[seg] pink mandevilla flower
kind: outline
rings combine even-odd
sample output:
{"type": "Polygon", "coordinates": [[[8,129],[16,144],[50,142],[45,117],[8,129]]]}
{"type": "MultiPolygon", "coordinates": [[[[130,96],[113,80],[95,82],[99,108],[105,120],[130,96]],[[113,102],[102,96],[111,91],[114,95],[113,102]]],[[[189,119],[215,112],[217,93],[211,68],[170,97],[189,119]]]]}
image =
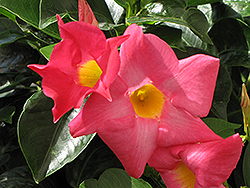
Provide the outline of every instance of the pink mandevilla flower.
{"type": "Polygon", "coordinates": [[[42,85],[45,95],[52,98],[54,101],[53,114],[54,118],[54,122],[57,122],[62,115],[74,107],[79,108],[82,104],[85,97],[92,92],[98,92],[111,102],[112,99],[109,90],[109,86],[114,80],[119,70],[120,64],[120,59],[117,47],[128,38],[128,36],[124,36],[112,38],[106,40],[104,33],[97,27],[81,21],[75,22],[71,22],[64,24],[59,15],[57,15],[58,22],[60,33],[62,40],[54,48],[51,55],[50,60],[46,65],[37,65],[35,64],[27,66],[35,71],[43,77],[42,85]]]}
{"type": "Polygon", "coordinates": [[[76,118],[71,121],[69,125],[72,136],[77,137],[83,135],[87,135],[96,132],[113,151],[123,164],[128,174],[136,178],[141,176],[147,163],[152,155],[158,147],[169,147],[177,145],[192,144],[217,140],[221,138],[213,133],[203,122],[199,117],[203,117],[207,115],[210,109],[219,66],[219,59],[206,55],[195,55],[179,61],[170,46],[156,36],[151,34],[143,34],[141,27],[134,24],[127,28],[124,34],[131,36],[121,46],[120,54],[121,56],[121,66],[119,75],[109,88],[113,99],[111,104],[101,96],[95,93],[92,94],[81,111],[76,118]],[[207,135],[205,138],[203,134],[207,135]]]}

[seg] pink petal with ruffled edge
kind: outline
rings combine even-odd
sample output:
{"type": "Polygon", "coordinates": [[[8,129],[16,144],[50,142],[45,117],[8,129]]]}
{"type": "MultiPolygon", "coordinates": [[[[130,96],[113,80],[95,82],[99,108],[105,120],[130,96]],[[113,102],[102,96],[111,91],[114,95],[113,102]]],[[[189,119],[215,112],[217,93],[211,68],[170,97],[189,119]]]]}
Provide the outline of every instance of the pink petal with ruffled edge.
{"type": "Polygon", "coordinates": [[[170,188],[176,186],[176,183],[180,183],[182,181],[179,178],[180,173],[176,171],[175,167],[181,162],[185,164],[192,173],[196,176],[195,181],[195,188],[206,187],[223,187],[221,184],[228,178],[232,171],[235,167],[240,157],[242,146],[242,140],[238,134],[236,134],[226,139],[222,139],[200,143],[183,145],[161,148],[156,149],[154,153],[149,161],[149,165],[155,168],[161,175],[166,184],[170,188]]]}
{"type": "Polygon", "coordinates": [[[160,83],[165,80],[174,76],[178,71],[178,60],[176,56],[168,44],[163,41],[155,35],[147,34],[143,34],[142,28],[132,23],[126,30],[124,34],[130,35],[130,38],[124,43],[121,46],[120,55],[121,53],[121,67],[119,75],[124,79],[130,89],[132,87],[137,87],[147,78],[152,81],[160,83]]]}
{"type": "Polygon", "coordinates": [[[75,118],[69,123],[70,133],[74,137],[91,134],[92,133],[97,132],[106,144],[110,147],[120,160],[129,174],[130,175],[136,178],[140,177],[148,160],[156,147],[156,143],[158,134],[158,121],[151,119],[146,119],[138,117],[136,118],[133,108],[130,102],[129,97],[124,95],[127,90],[126,84],[118,77],[117,77],[110,87],[111,94],[113,99],[112,104],[99,95],[95,93],[92,94],[81,111],[76,118],[75,118]]]}
{"type": "Polygon", "coordinates": [[[219,59],[206,55],[200,54],[198,55],[194,55],[179,61],[180,72],[178,74],[175,79],[177,80],[179,87],[174,88],[172,95],[173,96],[171,102],[177,107],[182,108],[186,110],[195,116],[205,117],[209,112],[211,105],[217,77],[219,66],[219,59]]]}
{"type": "Polygon", "coordinates": [[[63,39],[60,43],[55,46],[52,52],[50,60],[46,65],[29,65],[28,67],[35,71],[43,77],[43,82],[42,84],[45,94],[53,99],[55,104],[54,109],[53,107],[54,122],[57,122],[62,115],[73,107],[78,108],[82,105],[83,100],[90,92],[97,92],[104,96],[107,99],[111,101],[112,99],[110,95],[109,88],[110,85],[114,80],[119,70],[120,64],[119,54],[117,49],[120,44],[126,40],[129,36],[123,36],[106,40],[102,31],[98,28],[87,23],[81,22],[72,22],[64,24],[60,17],[58,16],[59,27],[61,36],[63,39]],[[93,88],[86,87],[79,84],[78,70],[78,66],[94,59],[102,69],[102,74],[99,80],[93,88]]]}

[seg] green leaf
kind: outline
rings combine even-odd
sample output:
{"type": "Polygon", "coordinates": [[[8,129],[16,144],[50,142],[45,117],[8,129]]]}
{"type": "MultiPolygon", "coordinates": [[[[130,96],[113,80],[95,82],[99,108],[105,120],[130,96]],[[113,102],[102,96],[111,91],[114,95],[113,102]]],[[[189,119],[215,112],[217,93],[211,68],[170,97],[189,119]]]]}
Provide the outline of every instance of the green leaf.
{"type": "Polygon", "coordinates": [[[7,123],[12,124],[12,118],[16,110],[17,109],[13,106],[6,106],[8,107],[4,107],[0,109],[0,121],[3,121],[7,123]]]}
{"type": "Polygon", "coordinates": [[[48,60],[49,60],[54,47],[56,44],[54,44],[52,45],[46,46],[42,48],[39,50],[44,57],[48,60]]]}
{"type": "Polygon", "coordinates": [[[196,6],[205,4],[218,2],[221,0],[189,0],[188,2],[188,6],[196,6]]]}
{"type": "Polygon", "coordinates": [[[114,168],[110,168],[112,169],[107,169],[100,177],[98,181],[94,179],[90,179],[86,180],[81,184],[79,188],[118,188],[116,187],[123,188],[153,188],[147,182],[141,179],[136,179],[128,175],[125,170],[114,168]]]}
{"type": "Polygon", "coordinates": [[[234,134],[235,134],[235,131],[233,130],[240,128],[241,126],[241,124],[238,124],[230,123],[224,120],[216,118],[203,118],[202,120],[209,126],[211,130],[223,138],[226,138],[234,134]]]}
{"type": "Polygon", "coordinates": [[[32,188],[36,185],[32,178],[31,174],[27,166],[22,166],[20,167],[16,167],[10,170],[5,172],[0,175],[0,188],[32,188]]]}
{"type": "Polygon", "coordinates": [[[69,183],[72,187],[78,187],[83,180],[95,178],[93,179],[98,179],[103,172],[107,169],[112,168],[123,168],[122,164],[116,156],[112,151],[101,139],[97,134],[85,150],[73,161],[69,164],[65,166],[65,173],[69,183]]]}
{"type": "Polygon", "coordinates": [[[207,20],[205,16],[200,10],[193,8],[189,8],[185,13],[183,16],[183,18],[188,24],[190,29],[205,42],[209,44],[212,44],[212,42],[207,32],[208,32],[209,25],[207,20]]]}
{"type": "Polygon", "coordinates": [[[134,23],[141,24],[150,22],[153,23],[160,22],[164,22],[168,25],[169,23],[171,27],[175,25],[172,24],[175,24],[187,27],[190,29],[199,37],[205,42],[209,44],[213,44],[210,38],[207,33],[208,27],[208,23],[206,18],[204,14],[200,11],[197,9],[191,8],[187,11],[184,11],[182,15],[180,17],[180,13],[174,15],[177,17],[163,15],[153,14],[142,15],[136,16],[132,16],[126,20],[130,23],[134,23]]]}
{"type": "Polygon", "coordinates": [[[184,44],[183,44],[181,39],[182,35],[182,31],[179,29],[174,28],[164,25],[146,25],[145,32],[145,33],[149,33],[157,35],[159,37],[170,45],[171,47],[180,49],[181,50],[185,50],[184,44]],[[167,36],[166,34],[167,32],[167,36]]]}
{"type": "Polygon", "coordinates": [[[20,146],[27,162],[33,174],[33,176],[36,182],[40,182],[45,178],[64,166],[65,164],[70,162],[74,160],[86,147],[95,135],[90,135],[79,137],[74,139],[69,133],[68,124],[74,117],[78,113],[75,111],[70,112],[72,113],[68,113],[55,125],[52,120],[53,119],[51,109],[53,106],[53,100],[47,97],[40,91],[31,96],[27,101],[24,106],[23,111],[19,119],[18,126],[18,137],[20,146]]]}
{"type": "Polygon", "coordinates": [[[248,52],[248,47],[244,33],[238,21],[232,18],[225,18],[215,23],[209,32],[210,37],[212,38],[213,42],[217,49],[220,57],[221,63],[230,66],[241,66],[250,67],[250,58],[248,52]]]}
{"type": "Polygon", "coordinates": [[[219,69],[219,71],[216,84],[213,100],[211,111],[219,118],[222,119],[227,120],[227,107],[232,91],[232,81],[228,72],[225,67],[226,66],[221,65],[219,69]]]}
{"type": "Polygon", "coordinates": [[[222,2],[217,2],[219,3],[215,3],[211,5],[212,7],[212,19],[214,23],[215,23],[221,19],[226,18],[236,18],[234,19],[238,18],[240,19],[243,17],[234,10],[227,5],[222,2]]]}
{"type": "Polygon", "coordinates": [[[0,33],[0,47],[2,47],[4,45],[12,43],[19,39],[26,37],[25,35],[17,31],[13,30],[7,30],[7,31],[0,33]]]}
{"type": "Polygon", "coordinates": [[[245,0],[224,0],[223,2],[228,5],[234,10],[240,14],[244,17],[245,16],[250,16],[250,2],[245,0]]]}
{"type": "Polygon", "coordinates": [[[245,183],[249,188],[250,186],[250,145],[248,144],[245,151],[243,161],[243,175],[245,183]]]}

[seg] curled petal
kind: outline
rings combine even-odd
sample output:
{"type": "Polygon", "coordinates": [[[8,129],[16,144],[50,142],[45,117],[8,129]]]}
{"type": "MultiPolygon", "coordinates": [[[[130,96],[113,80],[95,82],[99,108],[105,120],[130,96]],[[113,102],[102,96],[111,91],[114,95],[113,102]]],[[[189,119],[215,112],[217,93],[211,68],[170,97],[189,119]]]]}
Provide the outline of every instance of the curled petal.
{"type": "Polygon", "coordinates": [[[178,84],[176,88],[173,88],[172,98],[171,102],[177,107],[184,109],[189,112],[194,116],[205,117],[209,112],[212,102],[219,66],[219,59],[207,55],[199,54],[180,60],[180,65],[179,63],[180,70],[179,74],[175,77],[178,84]]]}
{"type": "Polygon", "coordinates": [[[86,0],[79,0],[78,4],[79,10],[79,21],[82,21],[93,25],[97,27],[98,27],[98,22],[95,17],[94,14],[86,0]]]}

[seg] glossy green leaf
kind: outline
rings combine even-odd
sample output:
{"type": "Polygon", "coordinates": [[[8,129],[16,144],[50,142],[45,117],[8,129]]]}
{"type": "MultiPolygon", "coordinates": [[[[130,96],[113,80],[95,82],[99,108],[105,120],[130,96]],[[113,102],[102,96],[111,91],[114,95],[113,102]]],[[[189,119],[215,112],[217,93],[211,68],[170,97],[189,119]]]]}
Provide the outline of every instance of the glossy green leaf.
{"type": "Polygon", "coordinates": [[[32,178],[31,174],[27,166],[22,166],[20,167],[16,167],[8,171],[7,171],[0,175],[0,188],[32,188],[36,185],[32,178]]]}
{"type": "Polygon", "coordinates": [[[56,44],[54,44],[52,45],[46,46],[42,48],[39,50],[44,57],[48,60],[49,60],[54,47],[56,44]]]}
{"type": "Polygon", "coordinates": [[[202,120],[206,123],[211,130],[223,138],[226,138],[234,134],[235,134],[235,129],[237,129],[241,127],[241,124],[238,124],[230,123],[224,120],[216,118],[203,118],[202,120]]]}
{"type": "Polygon", "coordinates": [[[47,97],[41,91],[34,94],[31,98],[27,100],[22,113],[19,119],[18,126],[18,135],[19,143],[28,164],[33,174],[35,181],[39,182],[62,167],[76,158],[86,147],[95,135],[91,135],[75,138],[75,139],[70,135],[68,127],[68,123],[72,120],[77,113],[75,110],[70,113],[68,113],[55,125],[52,120],[53,119],[51,109],[53,106],[53,100],[47,97]]]}
{"type": "Polygon", "coordinates": [[[11,19],[13,21],[15,21],[16,16],[7,10],[0,6],[0,14],[2,14],[7,17],[11,19]]]}
{"type": "Polygon", "coordinates": [[[115,168],[111,168],[111,169],[106,170],[100,177],[98,181],[94,179],[90,179],[86,180],[81,184],[79,188],[124,188],[153,188],[147,182],[141,179],[136,179],[128,175],[125,170],[115,168]]]}
{"type": "Polygon", "coordinates": [[[232,91],[232,82],[229,73],[225,67],[226,66],[221,65],[219,69],[219,73],[218,73],[216,85],[214,94],[212,106],[211,110],[218,118],[222,119],[227,120],[227,107],[232,91]]]}
{"type": "Polygon", "coordinates": [[[234,10],[243,16],[250,16],[250,2],[247,0],[224,0],[223,2],[228,5],[234,10]]]}
{"type": "Polygon", "coordinates": [[[214,23],[215,23],[221,19],[226,18],[239,18],[239,19],[243,17],[229,6],[225,4],[222,2],[217,2],[219,3],[215,3],[211,5],[212,7],[212,19],[214,23]]]}
{"type": "Polygon", "coordinates": [[[188,2],[188,6],[196,6],[205,4],[218,2],[221,0],[189,0],[188,2]]]}
{"type": "Polygon", "coordinates": [[[16,108],[13,106],[6,106],[8,107],[4,107],[0,109],[0,121],[3,121],[10,124],[12,123],[12,118],[15,112],[16,108]]]}
{"type": "Polygon", "coordinates": [[[135,16],[128,18],[128,22],[130,23],[134,23],[141,24],[151,22],[151,23],[162,22],[166,22],[166,24],[170,24],[171,28],[173,23],[174,24],[175,24],[187,27],[190,29],[199,37],[205,42],[209,44],[213,44],[210,38],[207,33],[208,27],[208,22],[205,16],[202,12],[197,9],[192,8],[187,11],[183,11],[182,16],[180,13],[176,14],[172,13],[177,17],[154,14],[149,14],[145,15],[135,16]]]}
{"type": "Polygon", "coordinates": [[[246,184],[249,188],[250,186],[250,145],[248,144],[245,151],[243,161],[243,175],[245,183],[245,186],[246,184]]]}
{"type": "Polygon", "coordinates": [[[248,47],[244,33],[238,21],[232,18],[225,18],[215,23],[209,32],[209,34],[218,50],[221,61],[221,63],[230,66],[241,66],[250,67],[250,58],[248,52],[248,47]]]}
{"type": "Polygon", "coordinates": [[[19,39],[26,37],[25,35],[17,31],[13,30],[8,30],[5,32],[0,33],[0,48],[3,45],[9,44],[14,42],[19,39]]]}
{"type": "Polygon", "coordinates": [[[179,29],[174,28],[164,25],[147,25],[145,28],[145,33],[149,33],[157,35],[159,37],[170,45],[171,47],[176,48],[183,50],[185,50],[184,45],[182,41],[182,31],[179,29]],[[168,33],[167,35],[165,34],[168,33]]]}
{"type": "Polygon", "coordinates": [[[85,150],[73,161],[69,164],[65,166],[65,173],[69,183],[72,187],[78,187],[83,180],[95,178],[93,179],[98,179],[101,174],[107,169],[112,168],[123,168],[122,164],[116,156],[112,151],[101,139],[97,134],[85,150]]]}

